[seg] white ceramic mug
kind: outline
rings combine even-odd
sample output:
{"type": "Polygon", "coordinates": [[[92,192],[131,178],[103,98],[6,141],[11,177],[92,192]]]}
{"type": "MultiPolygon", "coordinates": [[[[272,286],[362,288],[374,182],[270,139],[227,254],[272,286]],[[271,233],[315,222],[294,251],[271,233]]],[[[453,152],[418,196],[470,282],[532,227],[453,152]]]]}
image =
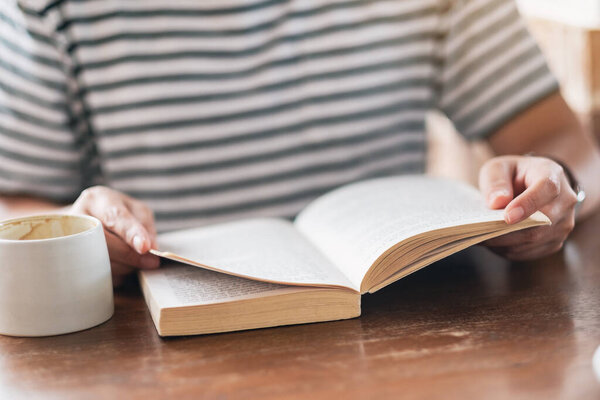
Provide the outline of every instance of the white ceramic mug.
{"type": "Polygon", "coordinates": [[[114,311],[112,286],[109,257],[102,226],[98,219],[88,216],[55,214],[27,217],[0,222],[0,334],[15,336],[44,336],[68,333],[93,327],[110,319],[114,311]]]}

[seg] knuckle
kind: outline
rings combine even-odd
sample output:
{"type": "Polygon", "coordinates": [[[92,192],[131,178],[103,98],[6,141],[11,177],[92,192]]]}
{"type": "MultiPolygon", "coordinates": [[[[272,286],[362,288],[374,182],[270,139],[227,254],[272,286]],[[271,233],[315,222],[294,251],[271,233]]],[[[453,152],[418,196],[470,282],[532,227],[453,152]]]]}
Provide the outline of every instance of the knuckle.
{"type": "Polygon", "coordinates": [[[124,217],[125,213],[125,211],[122,207],[115,205],[108,207],[108,214],[112,216],[114,218],[120,218],[124,217]]]}
{"type": "Polygon", "coordinates": [[[101,221],[109,228],[114,228],[119,220],[123,218],[125,214],[125,212],[123,208],[117,205],[110,205],[104,209],[104,213],[100,216],[101,221]]]}
{"type": "Polygon", "coordinates": [[[92,188],[87,188],[81,192],[77,200],[77,202],[86,201],[92,197],[93,197],[93,192],[92,188]]]}
{"type": "Polygon", "coordinates": [[[503,168],[504,163],[506,162],[506,157],[504,156],[497,156],[499,157],[494,157],[488,160],[483,164],[482,169],[483,169],[487,172],[489,172],[489,170],[499,168],[503,168]]]}
{"type": "Polygon", "coordinates": [[[543,232],[535,230],[531,233],[530,240],[531,242],[535,243],[539,242],[543,240],[545,235],[544,234],[543,232]]]}
{"type": "Polygon", "coordinates": [[[566,212],[564,208],[561,204],[554,203],[540,210],[550,219],[553,225],[552,227],[555,227],[565,219],[566,212]]]}
{"type": "Polygon", "coordinates": [[[481,166],[480,171],[480,178],[482,178],[488,174],[492,164],[494,163],[493,159],[487,161],[481,166]]]}
{"type": "Polygon", "coordinates": [[[497,158],[493,157],[495,158],[491,158],[484,162],[484,163],[481,168],[482,170],[486,170],[490,168],[498,163],[497,158]]]}
{"type": "Polygon", "coordinates": [[[575,226],[575,221],[573,216],[567,219],[567,220],[563,225],[563,233],[564,237],[567,237],[573,230],[575,226]]]}
{"type": "Polygon", "coordinates": [[[82,191],[77,201],[81,201],[86,202],[94,198],[97,191],[96,187],[89,187],[82,191]]]}
{"type": "Polygon", "coordinates": [[[578,198],[577,200],[577,195],[572,189],[565,192],[565,200],[569,208],[573,208],[577,204],[578,198]]]}
{"type": "Polygon", "coordinates": [[[544,238],[542,237],[544,236],[543,232],[539,229],[538,229],[532,228],[534,229],[528,229],[523,232],[525,237],[525,242],[530,243],[534,243],[539,241],[544,238]]]}
{"type": "Polygon", "coordinates": [[[89,187],[85,189],[82,193],[83,196],[88,197],[96,197],[105,193],[109,190],[107,187],[101,185],[97,185],[95,186],[89,187]]]}
{"type": "Polygon", "coordinates": [[[559,252],[563,247],[564,242],[562,241],[559,242],[555,244],[550,247],[550,252],[553,253],[559,252]]]}
{"type": "Polygon", "coordinates": [[[555,175],[559,177],[564,175],[565,177],[566,175],[565,171],[562,165],[558,163],[553,160],[550,160],[551,166],[551,170],[555,175]]]}
{"type": "Polygon", "coordinates": [[[488,177],[488,175],[491,175],[493,171],[501,167],[503,162],[502,157],[495,157],[486,161],[482,166],[480,170],[480,179],[484,179],[488,177]]]}
{"type": "Polygon", "coordinates": [[[557,198],[560,193],[560,181],[557,176],[553,175],[549,175],[551,176],[548,176],[544,179],[543,184],[544,190],[553,198],[557,198]]]}
{"type": "Polygon", "coordinates": [[[112,190],[104,186],[98,185],[96,186],[88,187],[81,192],[78,198],[75,203],[78,204],[89,204],[94,202],[106,196],[106,195],[112,190]]]}

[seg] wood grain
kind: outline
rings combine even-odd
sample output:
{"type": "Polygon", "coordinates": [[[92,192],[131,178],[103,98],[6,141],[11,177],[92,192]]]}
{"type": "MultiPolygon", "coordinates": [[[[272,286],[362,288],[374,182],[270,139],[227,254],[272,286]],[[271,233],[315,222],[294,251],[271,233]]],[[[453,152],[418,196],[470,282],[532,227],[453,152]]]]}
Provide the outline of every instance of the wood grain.
{"type": "Polygon", "coordinates": [[[377,293],[363,297],[363,317],[352,320],[203,336],[163,339],[158,337],[140,293],[135,284],[116,294],[116,315],[108,322],[94,329],[62,336],[35,339],[0,337],[0,398],[75,398],[98,399],[129,398],[249,398],[353,398],[458,399],[475,398],[498,399],[600,399],[600,384],[595,380],[591,366],[592,353],[600,343],[600,215],[578,227],[562,254],[531,263],[511,264],[479,248],[462,253],[419,272],[377,293]]]}

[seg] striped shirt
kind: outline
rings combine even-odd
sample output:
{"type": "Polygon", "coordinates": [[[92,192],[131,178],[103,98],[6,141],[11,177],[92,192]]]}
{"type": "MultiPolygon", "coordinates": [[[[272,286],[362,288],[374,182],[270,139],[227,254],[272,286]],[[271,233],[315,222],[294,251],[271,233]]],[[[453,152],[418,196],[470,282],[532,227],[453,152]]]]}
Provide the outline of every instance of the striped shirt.
{"type": "Polygon", "coordinates": [[[468,139],[482,138],[496,131],[502,124],[557,89],[557,84],[511,1],[496,0],[0,0],[0,192],[30,194],[60,201],[73,201],[86,186],[102,183],[146,202],[155,211],[159,230],[168,230],[250,216],[293,216],[311,200],[338,185],[369,177],[423,171],[426,152],[424,122],[426,112],[434,107],[444,112],[468,139]]]}

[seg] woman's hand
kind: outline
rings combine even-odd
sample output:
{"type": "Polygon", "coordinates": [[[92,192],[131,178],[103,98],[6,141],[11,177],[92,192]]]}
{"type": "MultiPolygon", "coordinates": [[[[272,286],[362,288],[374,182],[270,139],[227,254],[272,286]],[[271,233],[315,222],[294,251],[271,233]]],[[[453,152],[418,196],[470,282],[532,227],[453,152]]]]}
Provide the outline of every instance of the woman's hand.
{"type": "Polygon", "coordinates": [[[99,219],[103,225],[109,253],[113,278],[113,284],[117,286],[122,283],[126,275],[130,273],[136,268],[149,269],[159,267],[159,258],[147,252],[156,245],[156,233],[153,212],[143,203],[119,192],[103,186],[96,186],[84,190],[72,206],[71,211],[75,213],[91,215],[99,219]]]}
{"type": "Polygon", "coordinates": [[[574,227],[575,219],[574,211],[577,198],[562,167],[554,161],[543,157],[521,156],[501,156],[489,160],[480,170],[479,185],[488,205],[495,209],[505,208],[505,221],[509,224],[517,223],[538,210],[545,214],[553,224],[549,226],[537,227],[508,234],[482,243],[494,251],[510,259],[517,260],[525,260],[537,258],[553,253],[561,249],[565,240],[574,227]]]}

